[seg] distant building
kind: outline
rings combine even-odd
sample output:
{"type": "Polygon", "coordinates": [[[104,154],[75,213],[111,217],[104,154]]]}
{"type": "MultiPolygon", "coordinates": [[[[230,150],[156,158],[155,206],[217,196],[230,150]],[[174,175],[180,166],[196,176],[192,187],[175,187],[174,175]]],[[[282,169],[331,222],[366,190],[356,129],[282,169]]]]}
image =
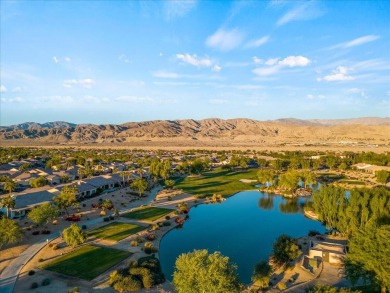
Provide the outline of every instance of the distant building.
{"type": "Polygon", "coordinates": [[[321,261],[326,262],[332,264],[341,264],[346,253],[346,246],[342,244],[337,243],[333,243],[321,241],[311,241],[309,251],[309,256],[308,254],[309,259],[314,259],[319,258],[321,261]]]}

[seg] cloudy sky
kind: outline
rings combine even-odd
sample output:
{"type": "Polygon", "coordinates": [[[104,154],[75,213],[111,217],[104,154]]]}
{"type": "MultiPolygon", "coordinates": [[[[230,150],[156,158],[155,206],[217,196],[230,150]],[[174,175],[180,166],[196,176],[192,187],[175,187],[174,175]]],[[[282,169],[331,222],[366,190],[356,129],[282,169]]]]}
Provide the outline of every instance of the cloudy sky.
{"type": "Polygon", "coordinates": [[[242,117],[262,120],[292,117],[304,119],[313,118],[345,118],[375,116],[390,116],[390,1],[236,1],[9,1],[1,0],[1,63],[1,92],[0,125],[9,125],[29,121],[39,122],[58,121],[99,124],[161,119],[237,118],[242,117]]]}

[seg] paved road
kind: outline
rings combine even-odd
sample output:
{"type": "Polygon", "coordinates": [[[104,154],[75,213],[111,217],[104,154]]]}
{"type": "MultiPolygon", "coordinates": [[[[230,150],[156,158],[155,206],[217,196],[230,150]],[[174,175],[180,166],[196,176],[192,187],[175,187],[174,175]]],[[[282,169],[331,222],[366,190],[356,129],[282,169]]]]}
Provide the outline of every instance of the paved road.
{"type": "MultiPolygon", "coordinates": [[[[51,241],[56,238],[60,236],[60,232],[56,232],[49,235],[45,238],[40,240],[34,244],[33,244],[27,249],[18,257],[15,259],[5,268],[0,276],[0,293],[12,293],[18,276],[22,268],[43,248],[51,241]]],[[[98,223],[103,221],[103,218],[96,218],[96,219],[85,222],[79,225],[87,225],[87,227],[98,223]]],[[[146,204],[150,203],[154,198],[159,190],[161,190],[161,187],[155,187],[152,191],[146,204]]],[[[134,208],[135,207],[130,208],[121,210],[120,213],[125,212],[134,208]]]]}

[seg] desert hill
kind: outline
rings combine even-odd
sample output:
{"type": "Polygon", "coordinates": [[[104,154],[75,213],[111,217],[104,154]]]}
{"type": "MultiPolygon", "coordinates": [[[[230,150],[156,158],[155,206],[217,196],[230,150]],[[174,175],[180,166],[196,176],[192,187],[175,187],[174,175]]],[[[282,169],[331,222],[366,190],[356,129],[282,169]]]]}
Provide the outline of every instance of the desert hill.
{"type": "Polygon", "coordinates": [[[32,122],[0,127],[0,140],[4,142],[27,142],[39,144],[46,143],[55,144],[126,143],[140,141],[209,142],[217,142],[223,144],[227,144],[243,142],[251,144],[267,144],[298,143],[310,144],[333,143],[374,143],[384,145],[388,145],[390,141],[390,118],[366,117],[368,118],[326,120],[303,120],[290,118],[267,121],[262,121],[242,118],[225,120],[217,118],[212,118],[200,120],[159,120],[139,122],[129,122],[118,125],[112,124],[101,125],[87,124],[76,124],[58,121],[41,124],[32,122]]]}

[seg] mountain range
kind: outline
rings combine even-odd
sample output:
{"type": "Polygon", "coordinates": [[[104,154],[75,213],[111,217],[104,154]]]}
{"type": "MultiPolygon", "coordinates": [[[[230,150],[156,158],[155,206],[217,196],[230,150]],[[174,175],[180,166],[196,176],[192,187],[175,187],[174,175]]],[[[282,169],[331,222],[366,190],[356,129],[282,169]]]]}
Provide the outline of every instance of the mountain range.
{"type": "Polygon", "coordinates": [[[201,141],[208,142],[212,141],[227,142],[278,143],[304,142],[309,143],[351,141],[357,142],[362,141],[374,143],[388,144],[390,140],[390,118],[366,117],[364,118],[325,120],[318,119],[306,120],[290,118],[262,121],[244,118],[223,120],[218,118],[212,118],[200,120],[159,120],[139,122],[129,122],[121,124],[106,124],[102,125],[88,124],[77,124],[59,121],[43,123],[28,122],[9,126],[0,126],[0,140],[4,142],[25,142],[66,144],[93,143],[129,143],[135,141],[201,141]]]}

